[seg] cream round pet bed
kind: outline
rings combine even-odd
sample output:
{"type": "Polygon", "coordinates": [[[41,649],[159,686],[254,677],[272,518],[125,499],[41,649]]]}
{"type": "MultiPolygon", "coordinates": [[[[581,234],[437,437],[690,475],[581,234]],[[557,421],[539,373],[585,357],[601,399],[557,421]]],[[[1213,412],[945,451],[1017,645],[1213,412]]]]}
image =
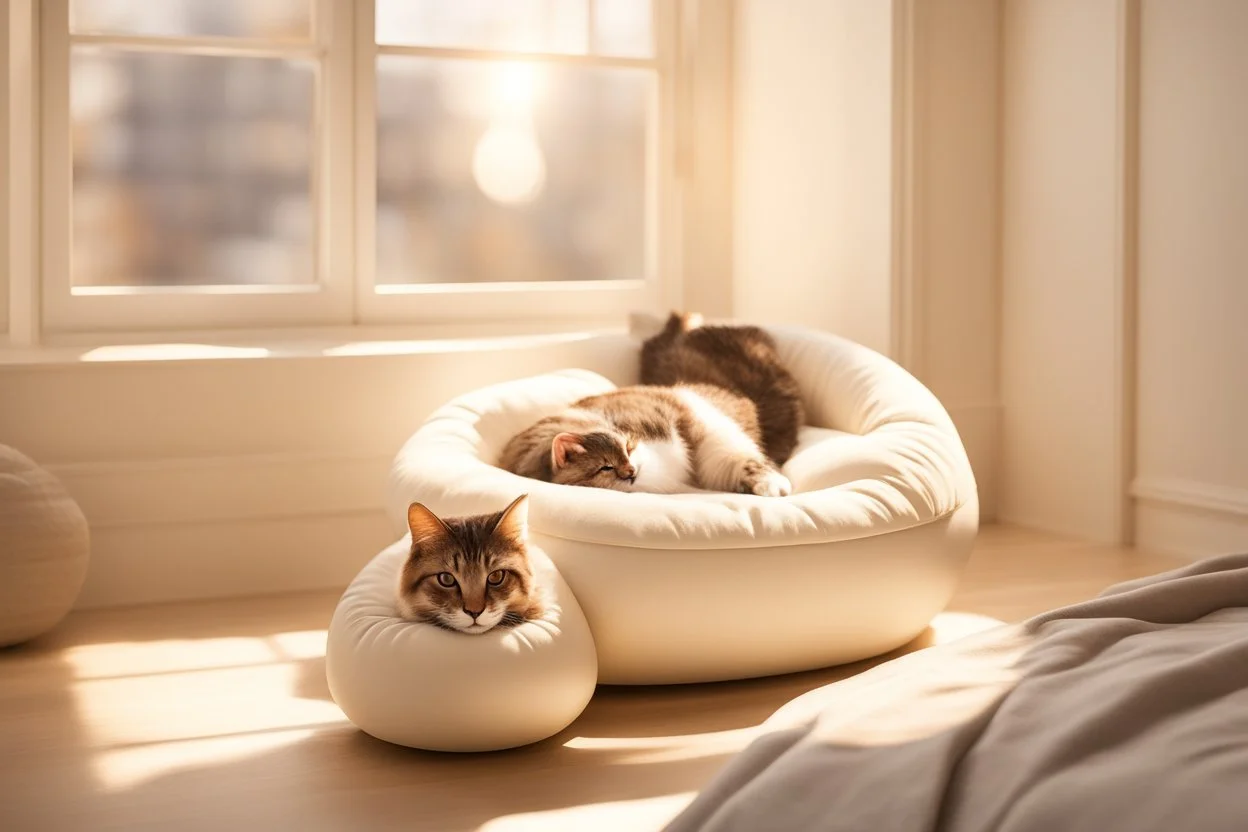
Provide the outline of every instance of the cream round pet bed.
{"type": "MultiPolygon", "coordinates": [[[[572,370],[496,385],[460,397],[432,415],[401,450],[392,469],[391,506],[397,520],[416,499],[444,516],[498,511],[521,493],[529,493],[531,538],[552,558],[586,613],[597,647],[601,683],[644,684],[723,680],[803,670],[851,661],[889,651],[915,637],[950,599],[978,526],[976,486],[961,441],[944,408],[926,388],[892,361],[862,346],[832,335],[790,328],[768,328],[802,391],[810,424],[784,470],[796,492],[786,499],[730,494],[655,495],[559,486],[515,476],[492,465],[511,435],[582,397],[634,381],[572,370]]],[[[628,340],[620,348],[638,350],[639,342],[628,340]]]]}
{"type": "MultiPolygon", "coordinates": [[[[404,445],[392,468],[389,503],[394,519],[404,529],[408,504],[419,500],[442,517],[493,512],[528,492],[530,540],[554,562],[551,579],[564,589],[564,625],[547,633],[552,655],[565,642],[581,646],[592,635],[598,683],[663,684],[737,679],[826,667],[885,653],[916,637],[949,602],[979,526],[976,485],[962,443],[945,409],[923,385],[888,358],[840,337],[798,328],[767,327],[802,391],[808,422],[784,471],[794,486],[792,497],[774,498],[722,493],[659,495],[553,485],[513,475],[493,465],[511,435],[583,397],[635,382],[639,339],[603,336],[600,347],[631,369],[611,379],[585,370],[565,370],[491,386],[461,396],[435,412],[404,445]]],[[[331,687],[350,718],[374,736],[417,747],[471,749],[514,745],[516,737],[541,733],[534,725],[514,732],[495,706],[491,724],[481,729],[481,713],[466,699],[456,707],[456,691],[500,685],[536,702],[569,684],[534,661],[530,664],[505,632],[466,637],[400,621],[393,610],[394,581],[408,543],[404,539],[376,558],[349,589],[331,627],[328,666],[331,687]],[[363,680],[395,690],[373,701],[353,693],[363,680]],[[500,680],[489,672],[497,659],[510,675],[500,680]],[[440,722],[434,743],[424,733],[434,726],[429,708],[440,722]],[[405,718],[421,722],[417,730],[399,730],[405,718]],[[423,686],[434,684],[434,703],[423,686]]],[[[547,709],[543,730],[550,736],[573,721],[589,698],[586,692],[547,709]]],[[[577,661],[580,646],[569,648],[564,668],[577,661]]]]}

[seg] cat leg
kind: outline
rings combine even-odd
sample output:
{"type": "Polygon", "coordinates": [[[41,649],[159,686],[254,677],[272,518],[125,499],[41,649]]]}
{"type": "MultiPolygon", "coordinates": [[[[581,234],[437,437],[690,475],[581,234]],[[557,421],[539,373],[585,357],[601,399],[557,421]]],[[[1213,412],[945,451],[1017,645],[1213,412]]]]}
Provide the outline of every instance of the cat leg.
{"type": "Polygon", "coordinates": [[[729,416],[692,391],[681,391],[681,396],[701,425],[703,434],[694,451],[694,467],[699,484],[706,489],[775,497],[792,494],[792,485],[766,456],[755,441],[729,416]]]}
{"type": "Polygon", "coordinates": [[[701,448],[698,470],[699,479],[704,486],[713,490],[752,494],[760,496],[775,497],[789,496],[792,492],[792,484],[762,453],[744,454],[713,439],[701,448]]]}

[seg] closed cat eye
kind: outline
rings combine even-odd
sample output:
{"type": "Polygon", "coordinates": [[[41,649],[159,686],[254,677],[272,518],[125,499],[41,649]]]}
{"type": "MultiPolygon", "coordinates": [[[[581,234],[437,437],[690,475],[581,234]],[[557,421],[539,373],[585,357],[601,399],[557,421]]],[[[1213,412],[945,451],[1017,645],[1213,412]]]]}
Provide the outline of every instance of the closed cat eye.
{"type": "Polygon", "coordinates": [[[498,586],[503,582],[506,576],[505,570],[496,570],[487,575],[487,583],[492,586],[498,586]]]}
{"type": "Polygon", "coordinates": [[[610,472],[614,470],[614,466],[608,465],[604,465],[606,466],[601,467],[599,473],[610,472]]]}
{"type": "Polygon", "coordinates": [[[449,588],[455,586],[457,582],[454,576],[448,572],[437,573],[437,580],[440,585],[445,588],[449,588]]]}

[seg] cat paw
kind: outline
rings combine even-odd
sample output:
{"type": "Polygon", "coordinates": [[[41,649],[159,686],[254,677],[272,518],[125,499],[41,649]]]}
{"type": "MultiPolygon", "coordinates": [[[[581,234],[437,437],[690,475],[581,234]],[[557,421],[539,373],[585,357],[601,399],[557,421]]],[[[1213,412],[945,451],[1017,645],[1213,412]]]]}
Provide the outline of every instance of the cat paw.
{"type": "Polygon", "coordinates": [[[752,493],[759,496],[772,497],[782,497],[789,496],[792,492],[791,482],[784,476],[777,472],[766,472],[752,485],[752,493]]]}

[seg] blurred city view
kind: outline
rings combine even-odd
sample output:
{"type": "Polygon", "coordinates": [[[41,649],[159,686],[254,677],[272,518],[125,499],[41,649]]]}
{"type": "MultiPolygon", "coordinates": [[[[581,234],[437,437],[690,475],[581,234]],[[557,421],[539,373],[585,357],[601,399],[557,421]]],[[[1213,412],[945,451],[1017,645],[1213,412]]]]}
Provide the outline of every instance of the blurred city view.
{"type": "MultiPolygon", "coordinates": [[[[636,279],[643,276],[657,74],[650,66],[591,66],[489,57],[488,50],[538,51],[645,59],[653,53],[650,0],[578,0],[377,0],[375,242],[379,284],[636,279]],[[385,54],[386,45],[474,50],[470,55],[385,54]]],[[[179,49],[178,37],[240,38],[277,47],[312,40],[312,0],[73,0],[71,22],[73,35],[109,35],[106,43],[80,39],[71,45],[71,107],[73,170],[73,280],[78,287],[310,284],[316,281],[316,215],[316,168],[323,152],[317,137],[319,61],[315,56],[203,55],[179,49]],[[139,50],[124,38],[162,38],[139,50]]]]}

